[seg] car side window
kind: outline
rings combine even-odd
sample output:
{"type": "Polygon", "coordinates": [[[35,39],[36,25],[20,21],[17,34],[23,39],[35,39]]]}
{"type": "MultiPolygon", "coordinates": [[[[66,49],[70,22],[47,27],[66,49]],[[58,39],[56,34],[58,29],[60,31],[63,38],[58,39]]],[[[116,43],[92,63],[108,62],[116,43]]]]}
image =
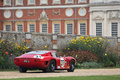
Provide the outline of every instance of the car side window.
{"type": "Polygon", "coordinates": [[[53,57],[59,57],[57,53],[58,52],[53,52],[51,53],[53,57]]]}

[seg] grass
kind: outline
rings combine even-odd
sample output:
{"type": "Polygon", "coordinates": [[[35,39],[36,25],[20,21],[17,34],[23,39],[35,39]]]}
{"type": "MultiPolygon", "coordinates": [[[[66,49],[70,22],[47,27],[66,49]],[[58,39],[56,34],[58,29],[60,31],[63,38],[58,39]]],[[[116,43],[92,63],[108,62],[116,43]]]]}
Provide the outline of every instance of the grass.
{"type": "Polygon", "coordinates": [[[0,79],[1,80],[120,80],[120,75],[115,75],[113,76],[77,76],[71,77],[73,76],[67,77],[53,77],[39,78],[26,78],[12,79],[0,79]]]}

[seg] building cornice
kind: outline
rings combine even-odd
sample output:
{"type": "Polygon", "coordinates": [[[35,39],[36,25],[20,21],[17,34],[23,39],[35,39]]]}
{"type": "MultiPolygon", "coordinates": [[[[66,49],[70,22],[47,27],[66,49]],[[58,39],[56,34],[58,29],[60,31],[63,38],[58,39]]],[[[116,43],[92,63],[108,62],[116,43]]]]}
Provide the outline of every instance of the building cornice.
{"type": "Polygon", "coordinates": [[[91,7],[100,6],[119,6],[120,4],[120,3],[91,3],[87,6],[91,7]]]}
{"type": "Polygon", "coordinates": [[[120,10],[120,5],[118,6],[94,6],[90,7],[90,8],[89,12],[96,11],[100,12],[98,11],[104,11],[102,12],[106,11],[104,12],[111,10],[120,10]]]}
{"type": "Polygon", "coordinates": [[[88,7],[88,4],[84,4],[82,5],[67,5],[53,6],[32,6],[18,7],[0,7],[0,10],[11,10],[24,9],[46,9],[59,8],[73,8],[77,7],[75,8],[84,7],[88,7]]]}

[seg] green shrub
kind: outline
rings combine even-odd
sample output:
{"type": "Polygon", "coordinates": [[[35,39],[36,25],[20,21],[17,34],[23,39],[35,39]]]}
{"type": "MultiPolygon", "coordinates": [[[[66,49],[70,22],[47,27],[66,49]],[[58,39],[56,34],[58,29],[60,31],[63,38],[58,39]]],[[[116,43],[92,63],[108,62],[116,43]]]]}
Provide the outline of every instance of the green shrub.
{"type": "Polygon", "coordinates": [[[20,55],[26,53],[27,50],[28,52],[28,48],[25,46],[26,42],[25,41],[22,43],[18,45],[15,40],[14,38],[13,40],[7,39],[3,39],[1,40],[0,41],[0,69],[12,69],[16,68],[15,64],[14,63],[14,59],[15,57],[20,55]]]}
{"type": "Polygon", "coordinates": [[[88,51],[92,53],[97,55],[99,59],[100,60],[104,59],[103,58],[104,53],[105,54],[107,46],[108,46],[109,40],[101,38],[102,37],[89,37],[91,36],[86,37],[80,36],[79,39],[73,39],[68,43],[66,49],[65,47],[64,52],[71,51],[88,51]]]}
{"type": "Polygon", "coordinates": [[[117,65],[119,59],[117,55],[118,54],[112,53],[107,53],[109,54],[105,54],[103,57],[103,66],[106,67],[112,67],[117,65]]]}

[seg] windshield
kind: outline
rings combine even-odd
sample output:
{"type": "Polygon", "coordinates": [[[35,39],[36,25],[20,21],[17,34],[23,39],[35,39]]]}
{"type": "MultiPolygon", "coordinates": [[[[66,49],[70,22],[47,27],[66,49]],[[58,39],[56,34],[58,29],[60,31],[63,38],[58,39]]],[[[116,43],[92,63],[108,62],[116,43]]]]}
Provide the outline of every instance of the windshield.
{"type": "Polygon", "coordinates": [[[27,54],[44,54],[50,52],[48,51],[33,51],[26,53],[27,54]]]}

